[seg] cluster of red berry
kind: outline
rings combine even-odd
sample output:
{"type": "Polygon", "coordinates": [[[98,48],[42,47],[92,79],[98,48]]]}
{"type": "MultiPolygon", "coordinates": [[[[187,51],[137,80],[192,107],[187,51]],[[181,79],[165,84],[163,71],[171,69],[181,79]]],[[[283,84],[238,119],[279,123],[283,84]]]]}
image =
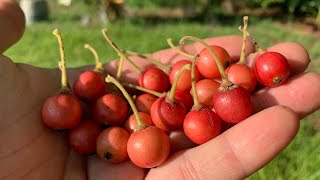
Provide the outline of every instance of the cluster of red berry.
{"type": "Polygon", "coordinates": [[[90,45],[84,46],[94,53],[96,61],[96,69],[83,72],[76,78],[71,91],[67,78],[62,39],[58,29],[53,32],[57,37],[60,45],[61,60],[59,64],[62,75],[62,87],[60,93],[49,97],[45,101],[42,108],[42,121],[48,128],[69,130],[69,142],[74,151],[84,155],[96,153],[101,159],[114,163],[119,163],[129,159],[138,166],[144,168],[151,168],[163,164],[173,152],[207,142],[222,133],[224,124],[233,125],[242,121],[253,114],[254,110],[251,95],[257,88],[257,84],[269,87],[275,87],[284,83],[290,74],[288,62],[284,56],[278,53],[261,50],[253,68],[245,64],[245,47],[247,38],[253,40],[247,31],[247,25],[248,17],[244,17],[242,50],[239,62],[230,65],[230,56],[224,48],[216,45],[209,45],[195,37],[185,36],[180,41],[180,45],[189,40],[200,43],[204,48],[197,54],[189,54],[177,47],[168,38],[168,44],[179,54],[185,57],[171,66],[164,65],[158,61],[144,55],[119,49],[111,40],[106,30],[102,30],[103,35],[109,43],[118,53],[120,57],[118,72],[116,78],[106,74],[96,52],[90,45]],[[131,64],[134,70],[140,73],[138,85],[119,83],[124,60],[131,64]],[[130,56],[137,56],[155,64],[155,66],[142,70],[130,60],[130,56]],[[173,144],[178,143],[171,138],[179,130],[191,142],[181,146],[177,149],[173,148],[173,144]],[[128,93],[128,89],[133,88],[139,90],[139,94],[128,93]],[[84,109],[89,109],[88,113],[84,109]]]}

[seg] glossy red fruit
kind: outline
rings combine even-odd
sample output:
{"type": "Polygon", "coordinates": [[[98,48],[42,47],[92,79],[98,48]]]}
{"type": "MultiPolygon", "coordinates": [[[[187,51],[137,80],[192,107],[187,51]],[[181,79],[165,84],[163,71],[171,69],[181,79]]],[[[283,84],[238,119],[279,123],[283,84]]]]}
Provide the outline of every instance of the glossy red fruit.
{"type": "Polygon", "coordinates": [[[58,94],[56,95],[50,96],[50,97],[46,99],[42,107],[41,113],[41,117],[43,122],[47,127],[55,129],[70,129],[76,127],[79,123],[81,119],[82,115],[82,107],[80,102],[77,97],[67,94],[58,94]]]}
{"type": "Polygon", "coordinates": [[[96,151],[96,142],[97,138],[102,130],[102,129],[99,124],[95,121],[86,119],[86,120],[81,121],[79,125],[69,131],[69,143],[73,150],[78,153],[82,155],[86,155],[95,153],[96,151]]]}
{"type": "Polygon", "coordinates": [[[94,119],[101,123],[112,126],[116,126],[120,125],[126,120],[128,112],[128,105],[124,99],[116,95],[112,94],[106,94],[97,99],[93,105],[92,110],[94,117],[94,119]]]}
{"type": "Polygon", "coordinates": [[[253,114],[253,105],[251,95],[249,91],[242,87],[237,85],[233,85],[227,89],[219,89],[213,97],[213,108],[220,118],[226,122],[231,123],[238,123],[242,121],[253,114]]]}
{"type": "Polygon", "coordinates": [[[135,98],[134,102],[139,112],[144,112],[150,114],[151,107],[154,102],[159,98],[153,95],[148,93],[143,93],[145,94],[142,94],[136,97],[136,100],[135,98]]]}
{"type": "Polygon", "coordinates": [[[201,104],[206,107],[212,107],[212,100],[213,96],[217,90],[220,86],[220,82],[219,84],[217,81],[210,79],[202,79],[196,83],[196,90],[198,97],[200,105],[201,104]]]}
{"type": "Polygon", "coordinates": [[[290,74],[290,70],[288,62],[286,58],[281,54],[277,52],[266,52],[262,54],[256,59],[256,60],[254,68],[256,77],[259,82],[265,86],[270,87],[276,87],[284,83],[288,78],[290,74]]]}
{"type": "Polygon", "coordinates": [[[232,82],[234,84],[236,84],[243,87],[249,91],[249,92],[253,92],[256,88],[257,81],[255,75],[254,71],[248,66],[245,64],[234,64],[232,65],[226,69],[226,74],[228,78],[228,80],[232,82]]]}
{"type": "Polygon", "coordinates": [[[161,69],[154,67],[146,69],[140,76],[139,79],[139,85],[142,87],[155,91],[160,92],[164,92],[168,89],[170,84],[169,81],[169,76],[164,72],[161,69]]]}
{"type": "Polygon", "coordinates": [[[130,160],[136,165],[142,168],[151,168],[156,167],[164,163],[167,159],[169,155],[170,151],[170,141],[168,136],[165,132],[158,128],[154,126],[150,126],[146,128],[135,132],[130,135],[127,146],[127,150],[130,160]]]}
{"type": "MultiPolygon", "coordinates": [[[[132,114],[125,123],[124,126],[124,127],[129,133],[133,133],[138,127],[136,117],[134,114],[132,114]]],[[[152,120],[149,114],[142,112],[140,112],[138,113],[142,121],[148,126],[152,126],[154,125],[152,120]]]]}
{"type": "Polygon", "coordinates": [[[159,98],[152,104],[151,108],[150,115],[153,122],[155,126],[167,132],[181,128],[182,128],[183,121],[186,113],[186,109],[184,105],[179,101],[177,100],[170,102],[166,100],[167,96],[159,98]]]}
{"type": "MultiPolygon", "coordinates": [[[[204,48],[204,49],[200,51],[198,58],[196,60],[196,66],[198,69],[201,75],[209,79],[219,78],[220,76],[220,74],[217,65],[216,65],[214,57],[212,57],[208,49],[204,48]]],[[[214,52],[218,57],[221,63],[224,67],[225,68],[229,66],[230,62],[230,56],[227,51],[223,48],[219,46],[213,45],[209,46],[212,48],[214,52]]]]}
{"type": "Polygon", "coordinates": [[[94,100],[103,95],[105,91],[105,81],[101,73],[94,71],[85,71],[78,76],[73,85],[73,91],[75,95],[81,99],[86,100],[94,100]]]}
{"type": "MultiPolygon", "coordinates": [[[[185,70],[181,75],[178,81],[176,88],[178,90],[186,91],[190,91],[191,87],[191,71],[189,70],[185,70]]],[[[169,75],[170,82],[172,85],[177,76],[179,71],[184,65],[189,64],[191,65],[192,64],[190,61],[186,60],[180,60],[173,65],[169,75]]],[[[200,74],[197,68],[195,68],[195,81],[197,82],[200,78],[200,74]]]]}
{"type": "Polygon", "coordinates": [[[187,137],[193,142],[197,144],[202,144],[214,138],[220,134],[222,126],[221,125],[221,120],[217,114],[210,109],[208,108],[203,108],[199,110],[193,110],[188,113],[185,118],[183,125],[183,129],[187,137]]]}
{"type": "Polygon", "coordinates": [[[97,139],[96,144],[97,156],[98,154],[99,158],[111,163],[120,163],[128,159],[127,147],[127,143],[130,135],[129,134],[126,130],[120,127],[110,127],[101,132],[97,139]]]}
{"type": "Polygon", "coordinates": [[[182,102],[185,107],[187,112],[192,108],[193,104],[193,99],[191,94],[190,91],[188,91],[176,90],[174,96],[175,99],[181,102],[182,102]]]}

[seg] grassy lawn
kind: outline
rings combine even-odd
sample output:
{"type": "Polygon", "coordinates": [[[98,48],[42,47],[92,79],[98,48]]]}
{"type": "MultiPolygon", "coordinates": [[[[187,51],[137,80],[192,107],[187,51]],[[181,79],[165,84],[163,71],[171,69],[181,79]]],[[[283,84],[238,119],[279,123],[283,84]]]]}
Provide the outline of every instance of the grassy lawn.
{"type": "MultiPolygon", "coordinates": [[[[58,10],[57,6],[51,4],[51,21],[39,23],[28,27],[24,37],[12,48],[4,53],[15,61],[30,64],[35,66],[52,68],[57,66],[57,60],[59,57],[57,41],[51,33],[54,28],[59,28],[63,35],[64,40],[68,66],[73,67],[80,66],[93,63],[93,58],[90,52],[83,48],[83,44],[88,43],[95,47],[103,62],[107,62],[117,57],[117,55],[111,48],[104,39],[100,31],[102,26],[97,25],[83,28],[79,24],[80,14],[86,12],[85,8],[80,2],[67,9],[61,8],[58,10]]],[[[121,48],[143,53],[156,51],[168,47],[166,43],[166,38],[170,37],[177,40],[186,35],[192,35],[200,38],[233,34],[241,34],[237,29],[241,22],[233,23],[227,25],[221,24],[216,25],[181,21],[182,22],[155,23],[140,23],[120,22],[107,25],[110,35],[121,48]]],[[[319,112],[308,117],[302,121],[300,130],[298,135],[292,143],[275,159],[265,167],[247,179],[320,179],[320,132],[312,128],[314,121],[320,118],[319,112]]],[[[285,41],[292,41],[301,43],[309,52],[312,62],[309,69],[320,73],[320,40],[309,34],[303,33],[297,29],[290,28],[282,28],[275,22],[268,19],[262,20],[255,19],[253,22],[249,22],[250,33],[253,34],[262,47],[267,47],[285,41]]]]}

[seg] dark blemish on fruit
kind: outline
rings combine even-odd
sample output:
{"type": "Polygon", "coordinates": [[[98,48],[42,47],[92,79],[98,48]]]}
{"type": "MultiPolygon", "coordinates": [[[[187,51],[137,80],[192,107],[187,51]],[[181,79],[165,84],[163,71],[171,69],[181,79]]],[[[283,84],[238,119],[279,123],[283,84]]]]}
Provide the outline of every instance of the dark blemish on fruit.
{"type": "Polygon", "coordinates": [[[274,83],[276,84],[280,84],[282,80],[280,77],[275,77],[273,80],[274,83]]]}
{"type": "Polygon", "coordinates": [[[112,158],[112,154],[109,152],[105,152],[104,154],[104,158],[108,160],[112,158]]]}
{"type": "Polygon", "coordinates": [[[230,62],[228,61],[227,60],[224,64],[224,67],[225,69],[229,67],[230,66],[230,62]]]}

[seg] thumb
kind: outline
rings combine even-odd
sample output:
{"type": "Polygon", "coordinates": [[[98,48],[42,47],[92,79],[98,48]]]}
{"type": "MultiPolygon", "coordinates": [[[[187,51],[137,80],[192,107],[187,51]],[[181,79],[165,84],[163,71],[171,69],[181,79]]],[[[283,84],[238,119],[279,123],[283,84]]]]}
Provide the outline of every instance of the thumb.
{"type": "Polygon", "coordinates": [[[23,13],[21,9],[15,0],[1,0],[0,3],[0,53],[2,53],[19,40],[22,36],[24,32],[25,28],[25,18],[23,13]]]}

